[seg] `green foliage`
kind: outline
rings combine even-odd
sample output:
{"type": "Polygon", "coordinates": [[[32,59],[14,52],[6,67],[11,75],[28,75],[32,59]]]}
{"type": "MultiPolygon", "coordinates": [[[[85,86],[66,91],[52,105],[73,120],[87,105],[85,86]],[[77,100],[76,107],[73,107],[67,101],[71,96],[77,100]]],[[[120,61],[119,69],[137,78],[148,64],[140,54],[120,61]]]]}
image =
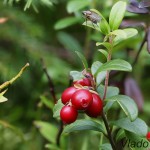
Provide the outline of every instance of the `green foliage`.
{"type": "Polygon", "coordinates": [[[77,121],[65,127],[64,131],[65,133],[69,133],[74,131],[89,130],[99,131],[100,132],[105,133],[105,131],[102,125],[101,124],[91,120],[77,120],[77,121]]]}

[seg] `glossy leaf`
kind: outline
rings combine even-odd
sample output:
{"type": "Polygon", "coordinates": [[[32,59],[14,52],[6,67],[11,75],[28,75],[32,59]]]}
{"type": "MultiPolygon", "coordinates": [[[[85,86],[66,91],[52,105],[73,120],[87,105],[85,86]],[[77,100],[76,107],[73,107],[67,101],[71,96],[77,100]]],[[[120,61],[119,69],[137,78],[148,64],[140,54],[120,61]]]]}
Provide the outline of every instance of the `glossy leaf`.
{"type": "Polygon", "coordinates": [[[84,55],[77,51],[75,51],[81,60],[85,69],[88,70],[88,64],[85,57],[84,56],[84,55]]]}
{"type": "Polygon", "coordinates": [[[132,71],[132,67],[131,66],[127,61],[120,59],[115,59],[113,60],[112,60],[103,64],[103,65],[99,67],[99,68],[95,74],[96,76],[99,72],[104,71],[108,71],[112,70],[125,71],[131,72],[132,71]]]}
{"type": "Polygon", "coordinates": [[[106,60],[108,56],[108,52],[107,51],[102,49],[98,49],[98,51],[102,53],[106,58],[106,60]]]}
{"type": "Polygon", "coordinates": [[[75,81],[79,80],[85,77],[83,75],[82,72],[76,71],[70,71],[70,76],[72,76],[74,82],[75,81]]]}
{"type": "Polygon", "coordinates": [[[136,82],[133,78],[129,77],[127,78],[126,78],[124,82],[125,94],[126,95],[132,98],[133,98],[137,105],[140,111],[141,110],[143,109],[143,105],[144,101],[142,93],[139,86],[138,86],[136,82]]]}
{"type": "MultiPolygon", "coordinates": [[[[96,77],[96,82],[97,86],[104,80],[106,75],[106,71],[105,71],[98,73],[98,75],[96,77]]],[[[93,75],[97,72],[98,68],[102,65],[102,63],[98,61],[97,61],[93,63],[91,67],[91,71],[93,75]]]]}
{"type": "Polygon", "coordinates": [[[60,111],[63,106],[64,106],[61,101],[61,99],[59,99],[55,105],[53,109],[53,117],[55,118],[60,116],[60,111]]]}
{"type": "Polygon", "coordinates": [[[111,44],[107,42],[103,42],[103,43],[98,42],[97,41],[96,46],[101,46],[101,45],[105,47],[105,49],[106,47],[108,51],[111,47],[111,44]]]}
{"type": "Polygon", "coordinates": [[[116,30],[114,30],[114,31],[110,33],[117,36],[118,36],[124,39],[128,38],[127,37],[127,35],[125,31],[120,29],[116,30]]]}
{"type": "Polygon", "coordinates": [[[134,36],[138,34],[138,31],[136,29],[130,28],[126,28],[128,29],[123,29],[123,30],[126,34],[126,38],[122,38],[122,36],[118,36],[114,38],[114,45],[116,45],[121,42],[134,36]]]}
{"type": "Polygon", "coordinates": [[[128,116],[130,120],[133,121],[137,118],[138,114],[138,111],[137,106],[134,101],[134,99],[133,101],[130,97],[123,95],[117,95],[106,99],[106,101],[108,101],[117,102],[123,110],[127,116],[127,118],[128,116]]]}
{"type": "Polygon", "coordinates": [[[110,28],[108,23],[105,19],[101,19],[100,24],[99,22],[100,30],[104,35],[106,35],[110,33],[110,28]]]}
{"type": "Polygon", "coordinates": [[[116,121],[111,122],[111,124],[119,127],[130,132],[137,134],[137,135],[145,137],[148,131],[148,128],[145,122],[142,120],[138,118],[134,121],[132,123],[129,118],[123,118],[121,119],[120,119],[116,121]]]}
{"type": "MultiPolygon", "coordinates": [[[[111,97],[119,94],[119,89],[117,87],[109,86],[108,85],[106,96],[106,98],[110,98],[111,97]]],[[[97,93],[98,91],[99,95],[101,95],[102,98],[104,95],[104,87],[105,86],[101,85],[97,88],[97,93]]]]}
{"type": "Polygon", "coordinates": [[[68,18],[64,18],[60,20],[57,22],[56,23],[54,27],[56,31],[57,30],[64,29],[65,28],[75,24],[79,22],[79,19],[74,17],[66,17],[68,18]]]}
{"type": "Polygon", "coordinates": [[[85,21],[82,25],[92,28],[96,30],[100,31],[99,25],[97,24],[95,24],[90,21],[85,21]]]}
{"type": "Polygon", "coordinates": [[[116,137],[116,141],[119,141],[125,137],[125,133],[123,129],[120,129],[117,133],[116,137]]]}
{"type": "Polygon", "coordinates": [[[118,2],[112,7],[109,18],[109,24],[112,31],[113,31],[119,28],[119,27],[124,16],[124,15],[126,8],[126,2],[120,1],[118,2]]]}
{"type": "Polygon", "coordinates": [[[56,137],[58,133],[56,132],[58,132],[58,128],[55,126],[49,123],[41,121],[34,121],[34,125],[38,128],[43,137],[45,138],[50,142],[55,143],[56,141],[56,137]]]}
{"type": "Polygon", "coordinates": [[[105,131],[102,125],[101,124],[91,120],[78,120],[73,123],[69,125],[68,125],[64,128],[64,132],[67,133],[74,132],[72,131],[77,131],[90,130],[97,131],[105,133],[105,131]]]}
{"type": "Polygon", "coordinates": [[[67,11],[70,13],[75,12],[84,8],[90,5],[90,1],[80,0],[71,0],[73,1],[69,1],[67,5],[67,11]]]}
{"type": "Polygon", "coordinates": [[[100,145],[100,150],[113,150],[110,144],[109,143],[105,143],[105,144],[100,145]]]}

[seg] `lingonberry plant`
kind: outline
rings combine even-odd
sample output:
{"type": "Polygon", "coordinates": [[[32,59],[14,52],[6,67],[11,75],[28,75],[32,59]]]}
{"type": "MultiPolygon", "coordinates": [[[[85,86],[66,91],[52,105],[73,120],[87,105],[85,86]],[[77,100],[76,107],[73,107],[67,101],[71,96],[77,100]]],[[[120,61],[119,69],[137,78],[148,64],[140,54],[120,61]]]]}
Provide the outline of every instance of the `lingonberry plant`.
{"type": "MultiPolygon", "coordinates": [[[[89,12],[87,17],[85,14],[86,20],[83,25],[90,27],[104,35],[104,40],[96,43],[96,46],[102,46],[105,48],[97,50],[101,53],[106,57],[107,61],[103,63],[99,60],[95,62],[89,67],[85,57],[81,53],[77,52],[77,56],[78,55],[82,61],[84,68],[82,72],[76,71],[71,71],[70,74],[73,78],[73,82],[72,86],[63,91],[60,101],[59,99],[54,108],[54,117],[60,117],[60,118],[64,124],[64,128],[63,133],[69,133],[74,131],[89,130],[93,130],[102,133],[100,138],[100,142],[99,149],[106,149],[112,150],[122,149],[117,147],[117,141],[125,138],[140,139],[141,139],[145,142],[149,142],[145,139],[147,134],[147,139],[149,139],[148,128],[146,124],[142,119],[138,118],[138,109],[136,104],[133,99],[125,95],[119,94],[119,89],[113,86],[109,86],[109,79],[110,71],[114,70],[119,71],[132,72],[132,66],[126,61],[118,58],[113,60],[113,49],[121,42],[134,36],[138,33],[136,29],[131,28],[119,29],[121,23],[126,9],[126,2],[118,1],[112,8],[110,12],[109,19],[109,23],[105,18],[98,10],[92,9],[89,12]],[[118,104],[124,113],[117,114],[114,120],[108,119],[111,108],[115,106],[115,103],[118,104]],[[84,119],[77,119],[78,113],[85,115],[84,119]],[[95,16],[99,16],[99,20],[96,20],[95,16]]],[[[134,148],[136,147],[136,144],[128,144],[129,147],[134,148]]]]}

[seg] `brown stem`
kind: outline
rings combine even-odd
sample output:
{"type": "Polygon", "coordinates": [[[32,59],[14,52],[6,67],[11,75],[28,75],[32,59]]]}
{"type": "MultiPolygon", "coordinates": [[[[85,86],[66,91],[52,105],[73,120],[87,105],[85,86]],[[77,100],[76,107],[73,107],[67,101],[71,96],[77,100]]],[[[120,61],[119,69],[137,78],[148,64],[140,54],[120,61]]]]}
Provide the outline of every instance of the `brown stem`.
{"type": "Polygon", "coordinates": [[[56,97],[54,85],[52,80],[49,74],[48,73],[48,72],[43,59],[41,57],[41,61],[43,69],[44,72],[47,77],[49,86],[50,92],[53,98],[55,104],[57,102],[57,98],[56,97]]]}
{"type": "Polygon", "coordinates": [[[116,147],[112,136],[111,131],[109,127],[109,126],[106,114],[105,115],[104,111],[102,111],[102,118],[104,122],[107,132],[108,136],[107,136],[113,149],[114,150],[116,150],[116,147]]]}
{"type": "MultiPolygon", "coordinates": [[[[108,136],[108,138],[113,149],[114,150],[116,150],[116,147],[111,133],[111,129],[110,129],[106,114],[104,113],[106,112],[102,111],[102,118],[104,122],[107,132],[108,136]]],[[[106,76],[105,83],[104,92],[103,101],[104,101],[106,97],[107,89],[109,81],[109,71],[107,71],[106,76]]],[[[110,37],[109,42],[112,46],[111,47],[109,51],[108,58],[107,57],[107,62],[111,60],[111,56],[113,45],[113,37],[110,37]]]]}
{"type": "Polygon", "coordinates": [[[63,123],[64,122],[60,121],[60,125],[58,133],[56,138],[56,142],[57,146],[60,146],[60,141],[61,135],[63,131],[63,123]]]}

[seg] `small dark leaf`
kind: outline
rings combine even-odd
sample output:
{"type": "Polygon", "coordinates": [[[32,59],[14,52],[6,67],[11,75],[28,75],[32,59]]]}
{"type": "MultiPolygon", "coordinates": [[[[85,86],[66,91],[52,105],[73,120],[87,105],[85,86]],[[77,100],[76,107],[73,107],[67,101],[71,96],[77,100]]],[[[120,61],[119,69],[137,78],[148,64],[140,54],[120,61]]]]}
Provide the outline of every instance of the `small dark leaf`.
{"type": "Polygon", "coordinates": [[[148,0],[142,0],[139,4],[139,8],[141,8],[150,7],[150,1],[148,0]]]}
{"type": "Polygon", "coordinates": [[[139,2],[135,0],[130,0],[130,3],[127,7],[127,9],[129,12],[141,14],[148,14],[149,12],[150,11],[146,8],[140,8],[139,6],[139,2]]]}
{"type": "Polygon", "coordinates": [[[145,28],[146,26],[145,22],[132,20],[123,20],[121,24],[121,27],[127,28],[128,27],[141,27],[145,28]]]}
{"type": "Polygon", "coordinates": [[[150,54],[150,27],[148,28],[147,39],[147,49],[150,54]]]}
{"type": "Polygon", "coordinates": [[[124,84],[125,88],[124,86],[125,90],[125,94],[132,98],[136,103],[138,107],[139,110],[142,110],[143,108],[143,102],[144,102],[142,93],[141,92],[140,88],[134,79],[130,77],[127,77],[125,80],[124,84]]]}

